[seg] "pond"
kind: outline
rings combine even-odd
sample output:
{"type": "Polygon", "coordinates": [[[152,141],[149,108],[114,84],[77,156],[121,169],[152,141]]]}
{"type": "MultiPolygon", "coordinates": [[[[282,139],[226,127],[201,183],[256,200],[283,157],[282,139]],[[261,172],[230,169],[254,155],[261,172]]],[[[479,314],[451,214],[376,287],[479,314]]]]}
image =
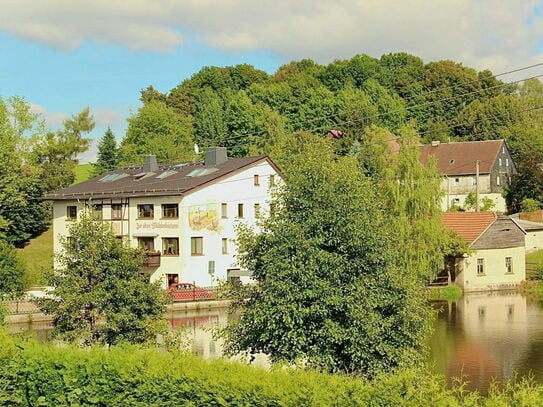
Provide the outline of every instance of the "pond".
{"type": "MultiPolygon", "coordinates": [[[[532,375],[538,383],[543,383],[543,309],[536,303],[532,302],[517,292],[488,292],[469,294],[454,302],[435,302],[431,304],[436,310],[435,330],[430,342],[431,363],[435,371],[449,378],[462,376],[469,382],[467,387],[485,393],[491,380],[504,380],[512,378],[516,374],[520,376],[532,375]]],[[[202,311],[170,311],[165,315],[172,327],[184,326],[192,340],[194,352],[205,358],[219,358],[222,354],[222,345],[213,338],[213,328],[225,326],[229,316],[225,308],[202,311]]],[[[40,325],[13,325],[7,327],[13,332],[31,329],[41,338],[45,338],[47,331],[51,329],[50,323],[40,325]]],[[[256,359],[256,365],[267,365],[266,358],[261,357],[256,359]]]]}
{"type": "Polygon", "coordinates": [[[450,377],[456,377],[464,375],[469,382],[468,388],[485,392],[490,382],[495,379],[500,381],[532,374],[537,382],[543,383],[543,314],[541,306],[516,292],[489,292],[468,294],[456,302],[433,303],[434,307],[438,310],[434,334],[431,340],[431,358],[436,371],[450,377]]]}

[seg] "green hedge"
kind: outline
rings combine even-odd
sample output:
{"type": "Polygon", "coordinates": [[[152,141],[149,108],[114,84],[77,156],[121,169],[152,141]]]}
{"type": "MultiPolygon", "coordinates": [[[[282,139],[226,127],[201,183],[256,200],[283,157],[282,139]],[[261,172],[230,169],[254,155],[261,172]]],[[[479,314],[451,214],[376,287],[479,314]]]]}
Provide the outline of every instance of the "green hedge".
{"type": "Polygon", "coordinates": [[[67,405],[94,406],[447,406],[472,405],[476,406],[543,405],[543,387],[530,382],[523,382],[501,389],[493,389],[488,399],[473,393],[446,389],[444,378],[415,371],[408,371],[393,375],[383,375],[370,383],[356,378],[279,368],[271,371],[226,361],[206,361],[194,356],[128,347],[82,349],[73,347],[60,347],[50,344],[38,344],[31,341],[17,342],[5,333],[0,333],[0,406],[63,406],[67,405]]]}

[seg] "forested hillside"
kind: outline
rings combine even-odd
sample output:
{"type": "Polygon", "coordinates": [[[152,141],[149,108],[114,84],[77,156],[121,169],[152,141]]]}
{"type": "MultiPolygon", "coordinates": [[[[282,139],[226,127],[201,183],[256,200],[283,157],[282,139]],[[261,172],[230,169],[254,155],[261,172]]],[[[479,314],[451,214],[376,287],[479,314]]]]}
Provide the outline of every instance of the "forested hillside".
{"type": "Polygon", "coordinates": [[[543,99],[543,86],[537,78],[529,78],[527,72],[522,81],[506,82],[490,71],[479,71],[449,60],[425,63],[418,57],[404,53],[384,55],[378,59],[362,54],[347,60],[336,61],[327,65],[320,65],[308,59],[284,65],[271,75],[247,65],[228,67],[206,67],[165,94],[159,92],[151,86],[141,92],[142,107],[129,120],[129,127],[120,147],[120,163],[140,161],[143,154],[155,153],[161,161],[178,161],[193,156],[193,143],[197,143],[202,150],[211,145],[228,146],[230,156],[240,156],[256,153],[272,153],[278,137],[302,131],[324,136],[332,129],[341,131],[344,137],[338,144],[338,152],[348,153],[358,143],[368,143],[373,133],[385,130],[399,137],[402,128],[411,127],[420,135],[421,142],[506,139],[520,172],[519,182],[514,183],[510,198],[512,209],[517,210],[523,198],[543,199],[543,173],[537,164],[543,159],[543,134],[541,130],[543,99]]]}

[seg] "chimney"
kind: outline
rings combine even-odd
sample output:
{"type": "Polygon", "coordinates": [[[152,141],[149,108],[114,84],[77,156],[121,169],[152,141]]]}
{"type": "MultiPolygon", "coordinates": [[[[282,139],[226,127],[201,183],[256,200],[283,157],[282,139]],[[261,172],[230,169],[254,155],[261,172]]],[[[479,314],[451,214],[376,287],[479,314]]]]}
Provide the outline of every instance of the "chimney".
{"type": "Polygon", "coordinates": [[[204,162],[205,166],[215,166],[223,163],[228,160],[227,153],[227,147],[209,147],[206,153],[204,162]]]}
{"type": "Polygon", "coordinates": [[[143,172],[147,173],[152,172],[156,172],[159,168],[157,162],[156,156],[154,155],[146,155],[144,158],[143,172]]]}

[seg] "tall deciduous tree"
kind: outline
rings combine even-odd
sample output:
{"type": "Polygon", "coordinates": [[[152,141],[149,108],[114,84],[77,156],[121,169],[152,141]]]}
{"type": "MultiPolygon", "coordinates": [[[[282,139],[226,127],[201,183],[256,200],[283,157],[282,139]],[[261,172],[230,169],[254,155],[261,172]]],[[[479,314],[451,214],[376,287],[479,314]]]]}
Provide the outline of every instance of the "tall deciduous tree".
{"type": "Polygon", "coordinates": [[[42,136],[33,139],[32,158],[33,164],[39,166],[42,170],[43,183],[46,192],[50,192],[56,190],[66,187],[73,183],[75,176],[74,169],[78,162],[77,156],[87,150],[89,146],[90,140],[83,135],[93,130],[95,124],[88,107],[64,121],[64,128],[56,132],[49,132],[42,136]]]}
{"type": "Polygon", "coordinates": [[[120,161],[126,164],[143,162],[143,157],[148,154],[155,154],[158,160],[164,162],[174,162],[193,158],[193,146],[191,118],[181,116],[172,108],[168,107],[165,103],[157,101],[150,101],[140,108],[137,114],[128,119],[128,127],[126,135],[121,142],[120,151],[120,161]]]}
{"type": "Polygon", "coordinates": [[[276,201],[278,213],[262,221],[258,233],[242,227],[238,236],[241,266],[253,271],[258,284],[234,304],[242,311],[239,321],[232,322],[226,331],[226,351],[231,354],[242,352],[262,352],[270,356],[271,360],[302,364],[326,371],[361,374],[367,377],[402,366],[413,365],[421,361],[421,351],[425,346],[424,338],[429,328],[429,312],[420,286],[398,261],[396,241],[391,220],[370,180],[365,177],[354,157],[338,157],[332,151],[331,145],[318,138],[301,135],[299,154],[292,154],[286,170],[287,182],[276,201]]]}
{"type": "Polygon", "coordinates": [[[129,248],[126,243],[114,236],[108,224],[94,219],[87,213],[80,220],[69,227],[69,237],[63,243],[63,251],[57,254],[60,267],[51,278],[51,284],[55,286],[55,298],[41,301],[44,311],[53,315],[54,332],[59,338],[84,344],[101,343],[112,345],[122,342],[137,343],[144,343],[154,338],[155,334],[163,328],[163,312],[164,296],[157,284],[150,284],[140,272],[142,258],[135,249],[129,248]]]}
{"type": "Polygon", "coordinates": [[[99,175],[105,172],[111,171],[117,167],[119,163],[119,153],[116,140],[114,135],[110,128],[108,128],[100,140],[98,146],[98,151],[97,162],[93,164],[93,175],[99,175]]]}
{"type": "Polygon", "coordinates": [[[459,249],[460,241],[452,237],[451,233],[446,230],[442,222],[441,202],[443,193],[441,188],[442,176],[436,169],[435,162],[431,161],[424,164],[420,161],[419,139],[412,129],[407,128],[402,130],[400,140],[401,148],[385,169],[385,177],[380,179],[383,197],[387,203],[387,209],[392,218],[393,225],[398,234],[398,246],[402,248],[399,254],[405,272],[420,279],[422,284],[432,281],[443,268],[445,256],[452,254],[459,249]]]}
{"type": "Polygon", "coordinates": [[[43,129],[43,124],[37,115],[31,113],[29,105],[22,98],[12,97],[4,100],[0,97],[0,229],[1,237],[17,247],[22,247],[30,238],[38,235],[47,229],[48,213],[42,201],[44,189],[40,169],[30,162],[28,152],[28,138],[36,138],[43,129]]]}

